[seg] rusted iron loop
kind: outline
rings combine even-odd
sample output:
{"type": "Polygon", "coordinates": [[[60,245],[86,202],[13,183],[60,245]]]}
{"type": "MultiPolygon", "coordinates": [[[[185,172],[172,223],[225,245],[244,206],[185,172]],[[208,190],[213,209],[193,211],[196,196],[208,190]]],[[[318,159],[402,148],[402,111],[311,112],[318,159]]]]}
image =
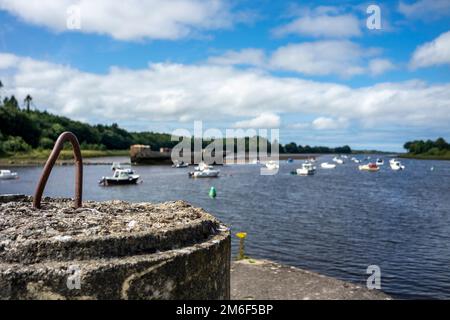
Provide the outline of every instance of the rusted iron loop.
{"type": "Polygon", "coordinates": [[[69,132],[63,132],[59,137],[46,163],[34,195],[33,204],[34,208],[39,209],[41,208],[41,203],[42,195],[51,172],[57,159],[58,159],[60,153],[63,148],[64,143],[68,141],[72,144],[75,161],[76,170],[75,185],[75,196],[74,207],[79,209],[82,205],[82,197],[83,175],[83,165],[79,142],[77,138],[73,133],[69,132]]]}

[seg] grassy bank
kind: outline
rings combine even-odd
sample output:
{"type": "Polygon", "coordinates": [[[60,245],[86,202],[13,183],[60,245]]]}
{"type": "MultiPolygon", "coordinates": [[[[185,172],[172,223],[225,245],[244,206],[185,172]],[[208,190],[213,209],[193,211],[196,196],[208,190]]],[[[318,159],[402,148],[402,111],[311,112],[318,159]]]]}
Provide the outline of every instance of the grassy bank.
{"type": "Polygon", "coordinates": [[[450,160],[450,151],[445,152],[447,153],[439,154],[430,154],[426,153],[422,154],[414,154],[410,153],[404,154],[399,155],[400,158],[416,159],[425,160],[450,160]]]}
{"type": "MultiPolygon", "coordinates": [[[[23,152],[11,154],[5,154],[0,157],[0,164],[33,164],[44,163],[50,155],[51,150],[34,149],[28,152],[23,152]]],[[[83,158],[113,157],[114,156],[129,156],[129,150],[83,150],[81,151],[83,158]]],[[[62,150],[58,159],[59,161],[69,160],[73,159],[73,150],[62,150]]]]}

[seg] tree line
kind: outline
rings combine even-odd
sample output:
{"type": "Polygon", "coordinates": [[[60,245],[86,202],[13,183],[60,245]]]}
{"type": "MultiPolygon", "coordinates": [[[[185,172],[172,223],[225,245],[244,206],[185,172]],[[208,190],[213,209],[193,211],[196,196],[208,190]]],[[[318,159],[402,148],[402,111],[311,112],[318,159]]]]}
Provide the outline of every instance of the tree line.
{"type": "Polygon", "coordinates": [[[440,137],[434,141],[430,140],[417,140],[406,142],[403,147],[411,154],[423,154],[438,155],[447,153],[450,149],[450,144],[446,142],[445,138],[440,137]]]}

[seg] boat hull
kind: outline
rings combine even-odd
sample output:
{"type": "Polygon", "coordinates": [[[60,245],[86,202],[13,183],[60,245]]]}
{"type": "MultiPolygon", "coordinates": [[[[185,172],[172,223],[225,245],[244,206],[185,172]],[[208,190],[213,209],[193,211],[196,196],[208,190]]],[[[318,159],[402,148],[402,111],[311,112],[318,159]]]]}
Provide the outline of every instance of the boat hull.
{"type": "Polygon", "coordinates": [[[137,184],[139,178],[135,177],[137,178],[123,179],[105,179],[105,184],[108,185],[128,185],[137,184]]]}

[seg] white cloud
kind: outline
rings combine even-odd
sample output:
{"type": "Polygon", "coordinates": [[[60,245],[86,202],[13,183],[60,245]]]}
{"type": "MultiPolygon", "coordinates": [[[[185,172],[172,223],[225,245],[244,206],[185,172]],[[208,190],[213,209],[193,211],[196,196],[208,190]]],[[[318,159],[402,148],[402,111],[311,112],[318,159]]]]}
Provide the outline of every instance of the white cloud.
{"type": "Polygon", "coordinates": [[[335,119],[327,117],[320,117],[315,119],[312,123],[312,125],[315,129],[320,130],[334,130],[347,128],[349,125],[349,121],[345,118],[339,117],[341,118],[335,119]]]}
{"type": "Polygon", "coordinates": [[[391,70],[395,69],[394,65],[390,60],[377,58],[378,59],[373,59],[369,61],[369,65],[368,67],[371,74],[376,76],[384,73],[391,70]]]}
{"type": "Polygon", "coordinates": [[[249,48],[238,51],[228,51],[221,55],[210,57],[207,63],[219,65],[229,65],[254,66],[268,70],[276,70],[291,71],[315,76],[336,75],[346,78],[365,73],[375,75],[379,75],[387,71],[394,69],[394,65],[389,60],[380,58],[372,58],[381,54],[381,50],[376,48],[364,48],[354,42],[347,40],[319,40],[321,41],[306,42],[291,44],[278,48],[272,53],[267,54],[261,49],[257,49],[249,48]]]}
{"type": "Polygon", "coordinates": [[[279,77],[253,69],[244,69],[206,64],[189,65],[165,63],[150,64],[148,68],[137,70],[113,68],[105,74],[95,74],[81,71],[71,67],[22,57],[8,55],[13,63],[9,63],[7,69],[2,69],[0,77],[5,87],[1,95],[15,94],[20,102],[28,94],[32,95],[38,108],[82,120],[125,123],[169,121],[176,125],[183,121],[199,120],[232,123],[245,119],[254,119],[240,125],[264,127],[276,125],[286,115],[303,115],[316,118],[323,117],[334,119],[344,118],[353,123],[366,127],[392,126],[414,128],[447,128],[450,121],[450,84],[428,84],[418,81],[394,83],[383,83],[368,87],[354,88],[333,83],[324,83],[290,77],[279,77]]]}
{"type": "Polygon", "coordinates": [[[17,63],[19,59],[15,56],[11,54],[6,54],[0,53],[0,70],[9,68],[13,66],[17,63]]]}
{"type": "Polygon", "coordinates": [[[234,125],[235,128],[240,128],[244,129],[248,128],[252,128],[256,129],[261,128],[279,128],[281,123],[280,118],[278,115],[271,113],[263,113],[257,117],[249,120],[245,120],[236,122],[234,125]]]}
{"type": "Polygon", "coordinates": [[[450,64],[450,31],[447,31],[432,41],[424,44],[418,47],[415,51],[410,62],[410,66],[413,68],[427,67],[435,65],[450,64]]]}
{"type": "Polygon", "coordinates": [[[373,49],[364,49],[357,44],[346,40],[325,40],[327,41],[306,42],[295,44],[290,44],[276,50],[272,56],[271,61],[271,66],[276,69],[298,72],[309,75],[323,75],[336,74],[345,77],[349,77],[365,73],[366,69],[364,63],[366,57],[370,57],[375,53],[373,49]]]}
{"type": "Polygon", "coordinates": [[[358,19],[354,16],[349,14],[341,15],[330,15],[325,13],[315,14],[308,13],[285,25],[279,27],[273,30],[273,34],[278,37],[293,34],[316,37],[327,37],[338,38],[360,36],[361,34],[361,28],[358,19]]]}
{"type": "Polygon", "coordinates": [[[266,63],[266,57],[264,51],[259,49],[254,49],[248,48],[250,49],[244,49],[240,51],[226,51],[223,55],[211,57],[207,61],[212,64],[227,65],[245,65],[264,66],[266,63]]]}
{"type": "Polygon", "coordinates": [[[450,1],[446,0],[421,0],[411,3],[407,3],[400,1],[398,8],[401,13],[409,18],[421,19],[426,20],[433,20],[448,16],[450,16],[450,1]]]}
{"type": "Polygon", "coordinates": [[[81,28],[80,32],[87,33],[105,34],[120,40],[163,39],[171,40],[186,37],[201,31],[230,27],[234,21],[228,6],[224,0],[132,0],[122,1],[100,0],[42,0],[38,1],[20,0],[0,0],[0,9],[5,10],[27,22],[35,25],[44,26],[57,32],[67,31],[67,9],[73,5],[77,5],[81,10],[81,28]]]}

